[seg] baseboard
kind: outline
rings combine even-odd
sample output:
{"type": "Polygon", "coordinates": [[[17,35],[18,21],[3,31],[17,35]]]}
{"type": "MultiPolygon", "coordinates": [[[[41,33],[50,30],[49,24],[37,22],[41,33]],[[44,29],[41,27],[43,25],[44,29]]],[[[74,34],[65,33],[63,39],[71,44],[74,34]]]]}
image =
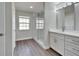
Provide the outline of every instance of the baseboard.
{"type": "Polygon", "coordinates": [[[34,39],[41,47],[45,49],[49,49],[51,47],[46,47],[43,42],[39,41],[41,40],[34,39]]]}
{"type": "Polygon", "coordinates": [[[15,41],[25,40],[34,39],[32,37],[28,37],[26,38],[20,38],[15,41]]]}

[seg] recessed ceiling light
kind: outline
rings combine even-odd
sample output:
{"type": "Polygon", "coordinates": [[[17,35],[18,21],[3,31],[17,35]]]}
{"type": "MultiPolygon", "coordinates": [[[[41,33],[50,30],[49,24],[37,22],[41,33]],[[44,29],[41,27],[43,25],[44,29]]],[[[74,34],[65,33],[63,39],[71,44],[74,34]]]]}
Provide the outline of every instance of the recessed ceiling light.
{"type": "Polygon", "coordinates": [[[30,8],[33,8],[33,6],[30,6],[30,8]]]}

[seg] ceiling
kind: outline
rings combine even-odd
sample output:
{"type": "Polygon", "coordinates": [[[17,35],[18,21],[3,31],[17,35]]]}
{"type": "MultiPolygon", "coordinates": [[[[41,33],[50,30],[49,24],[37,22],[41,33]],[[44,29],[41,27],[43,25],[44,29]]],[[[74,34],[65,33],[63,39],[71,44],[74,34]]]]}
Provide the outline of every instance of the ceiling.
{"type": "Polygon", "coordinates": [[[29,12],[39,12],[43,11],[43,2],[15,2],[15,9],[17,10],[29,12]],[[34,8],[29,8],[32,6],[34,8]]]}

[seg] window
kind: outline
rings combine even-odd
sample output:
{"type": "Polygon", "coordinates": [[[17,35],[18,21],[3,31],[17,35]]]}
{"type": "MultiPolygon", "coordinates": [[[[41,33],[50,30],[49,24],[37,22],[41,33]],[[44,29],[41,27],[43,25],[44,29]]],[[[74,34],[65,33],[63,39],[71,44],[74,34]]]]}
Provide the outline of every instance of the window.
{"type": "Polygon", "coordinates": [[[30,22],[29,17],[23,16],[19,16],[19,30],[29,30],[29,26],[30,22]]]}
{"type": "Polygon", "coordinates": [[[44,27],[44,22],[43,18],[39,18],[37,19],[36,20],[36,29],[43,29],[44,27]]]}

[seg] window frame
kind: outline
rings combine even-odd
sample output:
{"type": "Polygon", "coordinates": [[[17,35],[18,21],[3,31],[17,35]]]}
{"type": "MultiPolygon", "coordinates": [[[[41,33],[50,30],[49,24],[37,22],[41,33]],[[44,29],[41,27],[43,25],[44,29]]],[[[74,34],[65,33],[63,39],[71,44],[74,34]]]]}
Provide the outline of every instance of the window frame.
{"type": "Polygon", "coordinates": [[[36,29],[44,29],[44,18],[36,18],[36,29]],[[40,22],[41,21],[43,22],[40,22]]]}
{"type": "Polygon", "coordinates": [[[27,16],[19,16],[19,30],[30,30],[30,17],[27,17],[27,16]],[[23,18],[23,19],[28,19],[29,21],[28,22],[27,21],[22,21],[22,22],[20,22],[20,18],[23,18]],[[20,25],[22,24],[23,26],[20,25]],[[23,27],[23,29],[22,28],[23,27]],[[24,28],[26,28],[24,29],[24,28]],[[28,26],[27,25],[28,25],[28,26]],[[26,26],[27,26],[27,27],[26,26]]]}

